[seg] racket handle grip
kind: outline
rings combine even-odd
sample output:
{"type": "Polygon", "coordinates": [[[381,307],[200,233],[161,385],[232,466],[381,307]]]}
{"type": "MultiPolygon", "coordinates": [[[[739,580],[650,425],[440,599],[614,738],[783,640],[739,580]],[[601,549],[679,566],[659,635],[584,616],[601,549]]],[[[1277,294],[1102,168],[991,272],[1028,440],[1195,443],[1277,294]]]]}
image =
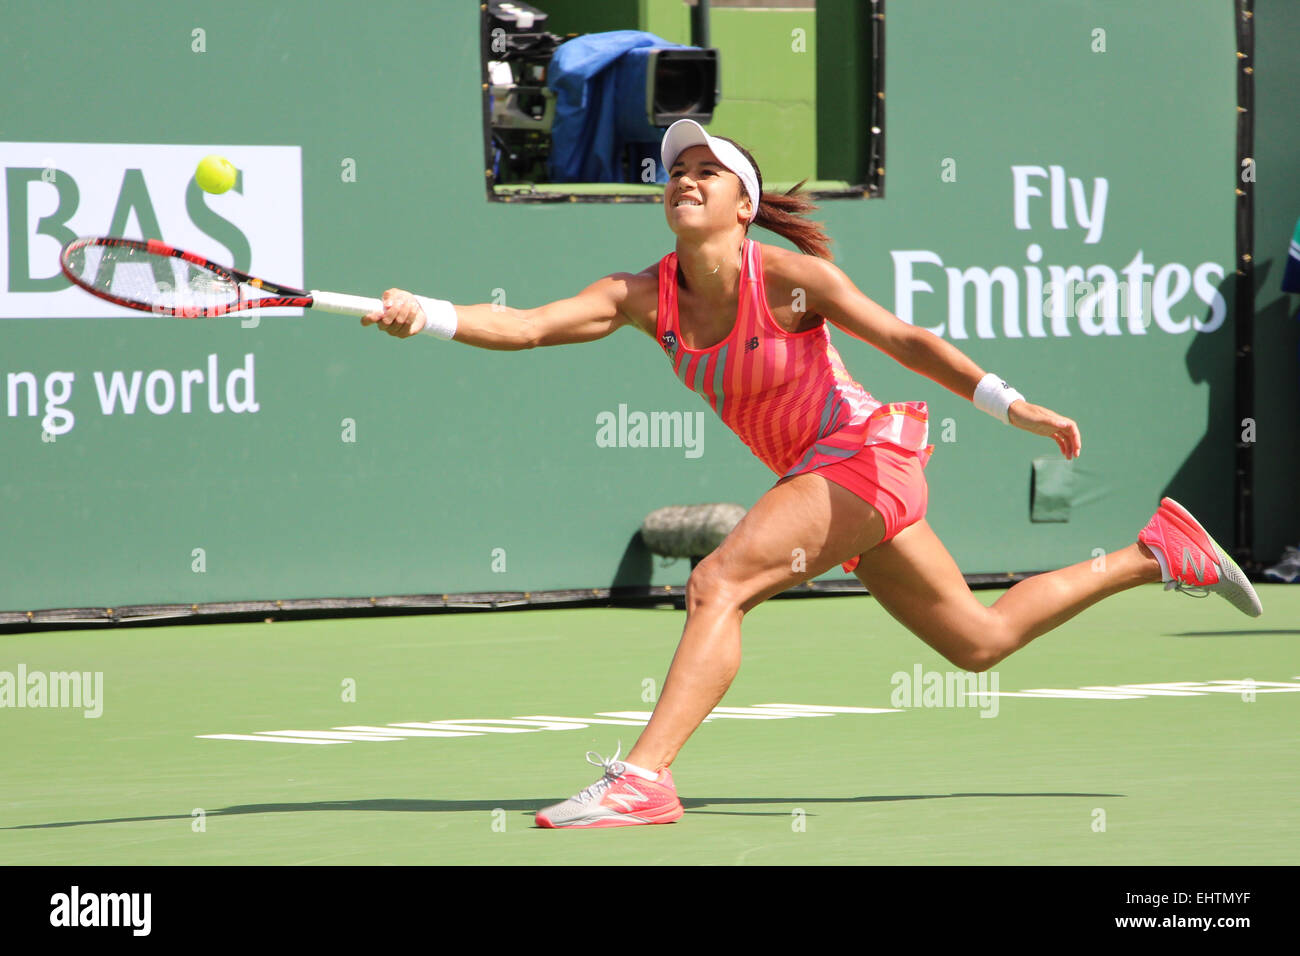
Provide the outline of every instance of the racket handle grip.
{"type": "Polygon", "coordinates": [[[310,294],[313,300],[312,307],[334,313],[356,316],[363,316],[370,313],[384,311],[383,301],[379,299],[317,290],[311,290],[310,294]]]}

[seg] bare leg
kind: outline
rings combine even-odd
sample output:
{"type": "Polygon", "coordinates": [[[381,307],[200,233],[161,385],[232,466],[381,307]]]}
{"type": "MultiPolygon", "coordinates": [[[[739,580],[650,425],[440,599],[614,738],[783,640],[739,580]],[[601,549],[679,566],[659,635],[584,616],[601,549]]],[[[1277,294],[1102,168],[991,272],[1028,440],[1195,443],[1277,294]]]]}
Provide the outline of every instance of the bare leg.
{"type": "Polygon", "coordinates": [[[744,614],[768,598],[828,570],[871,547],[884,537],[884,522],[877,510],[850,492],[812,473],[785,480],[766,493],[718,548],[694,569],[687,586],[687,622],[652,718],[627,757],[629,763],[656,771],[670,764],[691,734],[720,702],[739,669],[741,658],[741,624],[744,614]]]}
{"type": "Polygon", "coordinates": [[[1158,563],[1145,544],[1137,543],[1105,556],[1105,570],[1097,570],[1091,560],[1019,581],[992,605],[992,609],[1001,615],[1013,637],[1010,653],[1058,626],[1088,607],[1107,597],[1141,584],[1159,582],[1161,575],[1158,563]]]}
{"type": "Polygon", "coordinates": [[[854,555],[864,553],[856,574],[887,611],[950,661],[966,670],[983,671],[1103,598],[1138,585],[1162,580],[1159,567],[1150,550],[1139,542],[1105,556],[1100,568],[1091,560],[1019,582],[989,608],[975,598],[952,558],[924,519],[882,544],[885,524],[875,508],[840,487],[812,474],[779,483],[755,505],[720,548],[695,568],[687,587],[687,622],[653,716],[627,758],[629,762],[655,771],[670,764],[691,734],[722,699],[738,671],[741,659],[741,623],[746,612],[772,596],[822,573],[854,555]],[[795,548],[805,552],[805,570],[793,571],[795,548]]]}
{"type": "Polygon", "coordinates": [[[951,662],[966,670],[985,670],[1039,636],[1055,628],[1103,598],[1138,585],[1162,580],[1158,563],[1146,545],[1137,543],[1106,555],[1103,561],[1087,561],[1018,582],[991,606],[984,606],[969,589],[958,567],[924,519],[864,555],[856,574],[888,612],[951,662]]]}

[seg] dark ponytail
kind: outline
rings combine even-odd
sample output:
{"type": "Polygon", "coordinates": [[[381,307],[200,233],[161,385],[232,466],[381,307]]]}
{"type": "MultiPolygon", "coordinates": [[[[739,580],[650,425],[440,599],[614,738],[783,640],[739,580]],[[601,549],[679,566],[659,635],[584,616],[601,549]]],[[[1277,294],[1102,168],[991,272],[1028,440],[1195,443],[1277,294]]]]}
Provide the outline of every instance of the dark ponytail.
{"type": "Polygon", "coordinates": [[[752,224],[765,228],[787,239],[803,253],[831,261],[830,240],[821,223],[806,217],[808,213],[819,208],[799,191],[807,180],[801,181],[784,194],[763,191],[762,176],[757,163],[746,148],[725,137],[718,137],[725,139],[738,149],[752,165],[758,178],[760,201],[758,213],[752,224]]]}

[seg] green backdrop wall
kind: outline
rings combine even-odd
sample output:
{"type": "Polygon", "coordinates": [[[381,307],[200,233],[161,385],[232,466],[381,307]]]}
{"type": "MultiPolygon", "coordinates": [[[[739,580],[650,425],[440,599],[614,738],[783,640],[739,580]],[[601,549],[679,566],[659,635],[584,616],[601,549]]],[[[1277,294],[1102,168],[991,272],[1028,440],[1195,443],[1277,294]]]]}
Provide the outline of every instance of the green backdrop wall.
{"type": "MultiPolygon", "coordinates": [[[[75,232],[106,232],[114,205],[218,148],[281,147],[300,157],[300,175],[269,181],[270,160],[245,167],[239,195],[149,194],[163,218],[219,211],[233,231],[208,218],[211,252],[261,263],[300,260],[305,284],[374,295],[393,285],[454,300],[530,306],[568,295],[608,272],[643,269],[673,247],[659,205],[489,203],[483,183],[478,3],[379,3],[365,9],[334,0],[230,1],[219,11],[149,3],[23,5],[7,12],[0,52],[7,215],[0,341],[0,609],[283,598],[552,589],[685,581],[686,562],[661,567],[631,542],[642,516],[662,504],[704,501],[754,502],[775,480],[715,418],[705,417],[701,448],[600,447],[597,417],[617,410],[711,412],[677,382],[656,345],[629,329],[593,344],[504,354],[421,338],[401,342],[330,315],[266,317],[253,329],[234,321],[188,323],[93,312],[49,318],[58,309],[23,286],[54,274],[49,235],[60,173],[79,187],[75,232]],[[221,372],[251,367],[257,411],[216,413],[197,397],[192,410],[103,414],[94,374],[203,370],[212,354],[221,372]],[[45,387],[56,371],[70,372],[73,429],[51,437],[43,405],[30,416],[21,372],[45,387]],[[264,223],[250,209],[253,195],[282,216],[264,223]],[[60,144],[122,144],[111,153],[60,144]]],[[[973,4],[920,0],[889,6],[886,198],[825,202],[820,213],[836,241],[837,261],[869,296],[941,334],[1036,401],[1080,421],[1085,455],[1069,466],[1068,521],[1030,521],[1033,460],[1061,458],[1050,442],[998,424],[965,401],[842,333],[832,334],[854,376],[883,401],[926,400],[931,408],[930,521],[966,573],[1058,567],[1131,543],[1163,493],[1185,502],[1226,544],[1232,529],[1232,281],[1235,102],[1234,24],[1228,0],[973,4]],[[1077,317],[1034,335],[1032,276],[1054,266],[1129,267],[1140,252],[1174,294],[1167,319],[1088,335],[1077,317]],[[1017,299],[1009,315],[995,290],[981,337],[974,287],[950,303],[954,269],[1016,281],[1017,299]],[[1017,227],[1014,166],[1022,168],[1025,220],[1017,227]],[[1104,215],[1090,231],[1085,222],[1106,180],[1104,215]]],[[[1267,552],[1294,535],[1294,341],[1288,355],[1264,357],[1293,400],[1259,412],[1258,548],[1267,552]]],[[[1294,126],[1260,148],[1262,178],[1295,154],[1294,126]]],[[[1284,254],[1283,213],[1271,213],[1265,255],[1284,254]]],[[[1287,42],[1260,44],[1275,65],[1296,44],[1295,16],[1287,42]]]]}

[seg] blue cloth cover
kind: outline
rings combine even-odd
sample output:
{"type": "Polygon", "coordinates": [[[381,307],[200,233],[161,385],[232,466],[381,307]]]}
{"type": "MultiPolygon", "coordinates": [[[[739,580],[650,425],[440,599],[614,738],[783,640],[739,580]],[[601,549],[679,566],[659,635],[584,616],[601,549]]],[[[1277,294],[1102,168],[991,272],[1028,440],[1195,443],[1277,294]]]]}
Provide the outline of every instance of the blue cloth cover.
{"type": "MultiPolygon", "coordinates": [[[[643,31],[624,30],[583,35],[563,43],[554,53],[548,73],[548,86],[556,92],[556,114],[551,134],[550,176],[553,182],[623,182],[621,162],[622,144],[617,133],[615,64],[622,55],[631,50],[648,46],[679,49],[684,47],[643,31]]],[[[666,181],[663,171],[659,171],[659,181],[666,181]]]]}

